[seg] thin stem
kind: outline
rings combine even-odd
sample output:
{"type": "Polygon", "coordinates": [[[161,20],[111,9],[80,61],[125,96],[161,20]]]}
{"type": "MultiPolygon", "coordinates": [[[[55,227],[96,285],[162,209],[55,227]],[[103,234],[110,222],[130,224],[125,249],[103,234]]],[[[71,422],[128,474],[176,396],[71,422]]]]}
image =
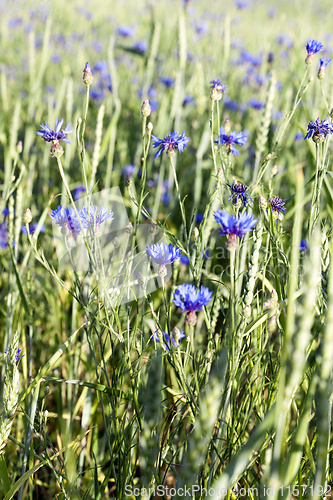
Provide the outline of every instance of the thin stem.
{"type": "Polygon", "coordinates": [[[186,218],[184,208],[181,199],[177,177],[174,163],[173,158],[174,157],[170,157],[170,161],[174,176],[175,183],[181,212],[184,229],[185,237],[187,245],[187,250],[189,247],[189,243],[188,239],[187,230],[186,218]]]}
{"type": "Polygon", "coordinates": [[[310,235],[313,231],[314,225],[317,217],[318,209],[318,202],[319,202],[317,190],[318,186],[318,180],[320,164],[319,157],[319,144],[316,143],[316,169],[314,187],[313,186],[311,205],[310,211],[309,226],[309,233],[310,235]]]}

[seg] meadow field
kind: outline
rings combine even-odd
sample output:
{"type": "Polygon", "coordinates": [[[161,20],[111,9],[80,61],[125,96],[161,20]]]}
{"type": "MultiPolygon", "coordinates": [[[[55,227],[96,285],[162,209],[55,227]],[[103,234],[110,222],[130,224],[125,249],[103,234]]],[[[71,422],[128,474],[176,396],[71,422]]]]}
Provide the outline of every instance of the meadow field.
{"type": "Polygon", "coordinates": [[[332,155],[333,111],[333,3],[329,0],[268,1],[264,0],[105,0],[0,0],[0,499],[36,500],[169,499],[331,499],[333,486],[332,385],[333,353],[333,267],[332,262],[333,179],[332,155]]]}

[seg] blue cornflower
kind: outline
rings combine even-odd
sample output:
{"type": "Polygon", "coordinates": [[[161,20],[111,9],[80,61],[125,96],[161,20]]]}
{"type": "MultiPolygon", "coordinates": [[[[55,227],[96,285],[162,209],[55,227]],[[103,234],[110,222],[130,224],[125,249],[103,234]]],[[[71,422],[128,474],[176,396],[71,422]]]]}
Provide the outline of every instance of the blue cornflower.
{"type": "Polygon", "coordinates": [[[133,45],[132,50],[138,53],[143,53],[147,51],[148,49],[148,44],[144,41],[138,41],[133,45]]]}
{"type": "Polygon", "coordinates": [[[189,259],[187,255],[182,255],[181,254],[180,261],[183,265],[188,265],[189,263],[189,259]]]}
{"type": "Polygon", "coordinates": [[[204,214],[203,213],[199,213],[199,211],[196,215],[195,219],[197,224],[199,224],[203,221],[204,217],[204,214]]]}
{"type": "Polygon", "coordinates": [[[308,55],[313,55],[323,50],[323,45],[322,43],[315,40],[308,40],[306,46],[306,48],[308,55]]]}
{"type": "Polygon", "coordinates": [[[305,61],[308,66],[311,65],[313,58],[314,54],[315,54],[322,51],[323,49],[323,45],[322,43],[315,40],[308,40],[306,45],[306,49],[308,54],[305,60],[305,61]]]}
{"type": "Polygon", "coordinates": [[[195,100],[192,96],[188,95],[186,95],[184,99],[182,104],[184,108],[187,104],[189,104],[195,102],[195,100]]]}
{"type": "Polygon", "coordinates": [[[226,108],[232,111],[236,111],[240,108],[239,107],[238,103],[232,100],[231,99],[228,95],[226,95],[224,100],[224,104],[226,108]]]}
{"type": "Polygon", "coordinates": [[[179,286],[178,286],[173,296],[173,301],[176,306],[180,308],[182,312],[187,312],[185,322],[190,326],[194,326],[197,321],[196,311],[201,311],[204,306],[208,305],[211,299],[213,293],[206,287],[202,286],[197,291],[194,285],[188,284],[184,284],[179,286]]]}
{"type": "Polygon", "coordinates": [[[251,107],[258,110],[262,109],[265,105],[260,101],[254,98],[250,98],[247,104],[251,107]]]}
{"type": "Polygon", "coordinates": [[[81,230],[80,224],[75,212],[73,208],[69,208],[69,207],[65,209],[63,206],[59,205],[56,210],[54,210],[49,215],[56,223],[61,229],[62,234],[73,238],[77,238],[81,230]]]}
{"type": "Polygon", "coordinates": [[[225,92],[227,88],[227,85],[222,83],[220,79],[215,79],[211,81],[210,80],[211,85],[210,89],[215,89],[221,92],[225,92]]]}
{"type": "Polygon", "coordinates": [[[168,88],[170,88],[174,86],[174,79],[170,77],[160,77],[159,80],[162,83],[168,88]]]}
{"type": "Polygon", "coordinates": [[[242,9],[244,9],[248,7],[249,5],[249,1],[247,0],[236,0],[236,4],[237,8],[241,10],[242,9]]]}
{"type": "Polygon", "coordinates": [[[180,248],[171,244],[167,245],[162,243],[163,244],[155,244],[151,246],[146,246],[146,251],[147,255],[151,257],[156,264],[164,265],[172,263],[180,257],[182,252],[180,248]]]}
{"type": "Polygon", "coordinates": [[[118,27],[116,31],[117,35],[121,36],[125,38],[131,37],[134,36],[135,31],[133,27],[118,27]]]}
{"type": "Polygon", "coordinates": [[[89,226],[94,227],[96,232],[96,235],[100,235],[100,225],[107,220],[113,221],[114,217],[114,214],[111,209],[110,211],[101,205],[99,208],[99,215],[98,212],[98,207],[90,205],[89,209],[88,211],[88,207],[83,207],[79,214],[82,224],[83,228],[89,228],[89,226]]]}
{"type": "Polygon", "coordinates": [[[5,249],[8,245],[8,234],[7,223],[5,220],[4,222],[0,224],[0,247],[1,249],[5,249]]]}
{"type": "Polygon", "coordinates": [[[331,60],[330,58],[324,59],[326,58],[321,58],[320,61],[320,66],[318,72],[318,77],[321,81],[323,79],[325,74],[326,68],[329,64],[330,64],[331,60]]]}
{"type": "MultiPolygon", "coordinates": [[[[24,355],[20,356],[20,354],[22,351],[22,350],[18,348],[16,353],[14,361],[17,363],[20,359],[24,357],[24,355]]],[[[4,354],[8,357],[12,354],[10,354],[11,347],[9,346],[8,348],[4,350],[4,354]]]]}
{"type": "Polygon", "coordinates": [[[253,199],[248,195],[247,190],[247,186],[243,184],[239,183],[240,184],[235,184],[235,179],[231,187],[227,182],[227,186],[231,188],[231,190],[232,194],[228,200],[228,201],[233,198],[235,197],[234,204],[236,205],[238,201],[239,198],[242,198],[243,203],[245,208],[247,204],[247,198],[249,198],[253,203],[253,199]]]}
{"type": "Polygon", "coordinates": [[[230,152],[234,154],[234,156],[238,155],[239,151],[233,146],[233,144],[244,145],[247,141],[247,137],[243,136],[243,132],[236,133],[238,132],[234,131],[229,134],[226,133],[224,127],[220,127],[219,132],[219,139],[215,139],[215,143],[225,144],[227,148],[227,152],[230,153],[230,152]]]}
{"type": "Polygon", "coordinates": [[[300,251],[305,253],[308,249],[308,244],[307,240],[301,240],[300,245],[300,251]]]}
{"type": "Polygon", "coordinates": [[[208,305],[211,299],[213,293],[206,287],[202,286],[197,291],[194,285],[190,284],[183,284],[178,286],[174,293],[173,297],[173,301],[175,305],[181,309],[181,312],[190,312],[201,311],[204,306],[208,305]]]}
{"type": "Polygon", "coordinates": [[[73,132],[71,131],[73,130],[69,130],[70,126],[70,124],[68,124],[65,130],[61,130],[62,125],[64,120],[59,120],[61,121],[56,120],[56,128],[55,130],[51,130],[47,122],[46,121],[46,125],[42,124],[40,126],[42,130],[40,130],[35,134],[42,136],[44,140],[48,142],[57,141],[63,140],[66,144],[73,142],[68,139],[67,140],[66,134],[73,132]]]}
{"type": "Polygon", "coordinates": [[[323,121],[319,121],[319,117],[316,121],[310,121],[308,125],[308,129],[304,139],[309,139],[311,136],[315,143],[316,142],[321,142],[325,140],[327,135],[333,133],[333,124],[327,120],[323,121]]]}
{"type": "Polygon", "coordinates": [[[177,152],[182,153],[186,147],[188,143],[191,139],[185,136],[185,130],[181,135],[177,132],[174,131],[167,136],[163,139],[159,139],[159,138],[152,134],[151,138],[152,138],[154,148],[161,148],[155,153],[155,158],[159,157],[162,152],[166,150],[166,152],[169,157],[173,156],[177,152]]]}
{"type": "Polygon", "coordinates": [[[80,197],[81,193],[82,193],[86,192],[86,188],[82,185],[79,185],[78,187],[73,190],[73,197],[76,202],[80,197]]]}
{"type": "Polygon", "coordinates": [[[133,175],[135,168],[135,166],[133,165],[126,165],[122,168],[121,173],[123,175],[133,175]]]}
{"type": "Polygon", "coordinates": [[[252,231],[258,220],[252,215],[250,215],[245,212],[237,217],[229,214],[227,210],[220,211],[219,210],[214,213],[214,217],[217,223],[221,225],[220,235],[235,235],[241,238],[248,232],[252,231]]]}
{"type": "MultiPolygon", "coordinates": [[[[32,234],[34,233],[38,225],[38,223],[36,222],[30,225],[29,226],[29,233],[32,234]]],[[[25,226],[23,224],[21,227],[21,233],[23,234],[27,234],[27,230],[25,226]]],[[[42,225],[40,231],[41,232],[45,232],[45,225],[42,225]]]]}
{"type": "MultiPolygon", "coordinates": [[[[164,341],[166,345],[165,346],[168,352],[169,352],[170,348],[170,337],[168,333],[164,332],[163,331],[164,341]]],[[[155,342],[160,342],[160,338],[158,336],[156,332],[152,335],[153,340],[155,340],[155,342]]],[[[181,342],[182,339],[185,338],[185,334],[183,330],[181,330],[178,342],[181,342]]],[[[171,334],[171,340],[172,344],[176,347],[178,347],[177,343],[173,336],[173,334],[171,334]]]]}
{"type": "Polygon", "coordinates": [[[320,58],[320,69],[325,68],[330,64],[331,60],[330,58],[320,58]]]}
{"type": "Polygon", "coordinates": [[[223,93],[225,93],[228,85],[222,84],[220,79],[215,79],[210,82],[211,84],[211,88],[210,97],[212,101],[220,101],[222,98],[223,93]]]}
{"type": "Polygon", "coordinates": [[[283,200],[279,197],[275,197],[273,198],[268,200],[268,202],[271,206],[274,220],[283,219],[283,215],[285,215],[286,211],[284,206],[285,204],[285,200],[283,200]]]}

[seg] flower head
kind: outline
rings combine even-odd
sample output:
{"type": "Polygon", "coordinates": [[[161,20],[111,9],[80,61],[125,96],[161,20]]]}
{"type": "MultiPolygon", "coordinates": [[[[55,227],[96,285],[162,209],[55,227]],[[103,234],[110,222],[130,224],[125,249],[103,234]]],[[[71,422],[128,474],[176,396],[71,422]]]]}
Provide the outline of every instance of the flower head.
{"type": "Polygon", "coordinates": [[[306,46],[306,48],[308,55],[313,55],[323,50],[323,45],[322,43],[315,40],[308,40],[306,46]]]}
{"type": "Polygon", "coordinates": [[[308,66],[311,65],[313,58],[314,54],[315,54],[322,51],[323,49],[323,45],[322,43],[315,40],[308,40],[307,44],[306,45],[306,49],[308,54],[305,60],[305,61],[308,66]]]}
{"type": "Polygon", "coordinates": [[[56,128],[55,130],[51,130],[47,122],[46,123],[45,125],[43,124],[40,125],[41,129],[35,134],[42,136],[45,141],[48,142],[58,141],[62,140],[67,144],[73,142],[68,139],[67,139],[66,135],[72,132],[72,130],[69,130],[70,126],[70,124],[68,124],[65,130],[61,130],[62,125],[64,120],[63,119],[60,121],[56,120],[56,128]]]}
{"type": "Polygon", "coordinates": [[[241,198],[245,208],[247,204],[247,198],[249,198],[253,203],[253,199],[248,195],[247,190],[247,186],[243,184],[239,183],[240,184],[235,184],[235,179],[231,187],[228,183],[227,186],[231,188],[231,190],[232,194],[228,200],[228,201],[233,198],[235,198],[234,203],[236,205],[238,201],[239,198],[241,198]]]}
{"type": "Polygon", "coordinates": [[[211,90],[210,97],[212,101],[217,101],[221,100],[223,93],[225,93],[227,88],[227,85],[223,84],[222,83],[220,79],[215,79],[210,82],[211,84],[211,90]]]}
{"type": "Polygon", "coordinates": [[[268,200],[268,203],[271,205],[273,214],[273,218],[276,222],[278,219],[282,220],[284,214],[285,216],[286,212],[284,205],[286,200],[283,200],[279,197],[275,197],[273,198],[268,200]]]}
{"type": "Polygon", "coordinates": [[[318,72],[318,77],[321,81],[323,79],[325,75],[326,67],[330,64],[331,60],[330,58],[324,59],[326,58],[321,58],[320,61],[320,66],[318,72]]]}
{"type": "Polygon", "coordinates": [[[219,210],[214,213],[214,217],[217,223],[221,225],[220,235],[235,235],[241,238],[248,232],[252,231],[258,220],[252,215],[250,215],[245,212],[237,217],[229,214],[227,210],[219,211],[219,210]]]}
{"type": "Polygon", "coordinates": [[[82,222],[82,225],[85,229],[90,227],[94,227],[97,235],[99,235],[100,225],[107,220],[114,220],[114,214],[111,209],[110,211],[101,205],[99,208],[99,214],[98,211],[98,207],[91,205],[88,207],[84,206],[79,215],[82,222]]]}
{"type": "Polygon", "coordinates": [[[124,37],[124,38],[133,37],[135,33],[135,31],[133,27],[118,27],[116,31],[117,35],[124,37]]]}
{"type": "Polygon", "coordinates": [[[159,157],[165,149],[168,156],[173,156],[177,152],[182,153],[186,147],[188,143],[191,139],[185,136],[185,130],[181,135],[177,132],[174,131],[167,136],[163,139],[159,139],[159,138],[152,134],[151,138],[152,138],[154,148],[159,148],[155,155],[155,158],[159,157]]]}
{"type": "Polygon", "coordinates": [[[86,192],[86,188],[82,185],[79,185],[78,187],[73,190],[73,199],[77,201],[80,197],[81,193],[82,193],[86,192]]]}
{"type": "Polygon", "coordinates": [[[333,133],[333,124],[327,120],[323,121],[319,121],[318,117],[316,121],[310,121],[308,125],[308,129],[304,139],[309,139],[311,136],[315,143],[316,142],[321,142],[325,140],[327,135],[333,133]]]}
{"type": "Polygon", "coordinates": [[[193,284],[183,284],[178,286],[173,296],[173,301],[176,306],[180,308],[182,312],[192,312],[199,311],[210,302],[213,292],[209,291],[207,287],[202,286],[197,291],[193,284]]]}
{"type": "Polygon", "coordinates": [[[85,85],[90,86],[93,80],[93,77],[92,72],[90,67],[89,62],[87,62],[83,71],[83,83],[84,81],[85,85]]]}
{"type": "Polygon", "coordinates": [[[301,240],[300,243],[300,251],[306,253],[308,249],[308,244],[307,240],[301,240]]]}
{"type": "Polygon", "coordinates": [[[169,245],[163,244],[155,244],[151,246],[146,246],[146,251],[147,255],[151,257],[156,264],[164,265],[172,263],[180,257],[182,252],[179,247],[171,245],[171,242],[169,245]]]}
{"type": "Polygon", "coordinates": [[[215,143],[225,144],[227,148],[227,152],[229,153],[233,153],[235,157],[239,152],[233,145],[233,144],[244,145],[247,141],[247,137],[243,136],[243,132],[236,133],[238,132],[234,131],[229,134],[226,133],[224,127],[220,127],[219,132],[219,139],[215,139],[215,143]]]}
{"type": "MultiPolygon", "coordinates": [[[[169,352],[170,348],[170,337],[168,333],[164,332],[163,331],[164,341],[165,342],[167,351],[169,352]]],[[[160,339],[157,334],[157,330],[153,335],[152,337],[156,342],[160,342],[160,339]]],[[[182,330],[178,333],[180,333],[178,342],[180,342],[185,336],[184,330],[183,332],[182,330]]],[[[171,340],[172,344],[176,347],[178,347],[177,343],[173,336],[173,334],[171,334],[171,340]]]]}
{"type": "Polygon", "coordinates": [[[73,208],[66,207],[66,210],[63,206],[59,205],[56,210],[54,210],[49,215],[56,223],[61,229],[62,234],[73,238],[77,238],[81,231],[80,223],[73,208]]]}

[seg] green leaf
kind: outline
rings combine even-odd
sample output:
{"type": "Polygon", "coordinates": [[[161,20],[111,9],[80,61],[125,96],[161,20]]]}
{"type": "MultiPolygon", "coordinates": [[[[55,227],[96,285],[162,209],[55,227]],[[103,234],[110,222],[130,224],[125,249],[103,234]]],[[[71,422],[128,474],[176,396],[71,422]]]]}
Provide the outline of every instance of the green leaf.
{"type": "Polygon", "coordinates": [[[44,376],[52,367],[61,356],[66,349],[71,345],[79,331],[87,324],[83,323],[62,345],[49,360],[39,372],[35,378],[32,381],[28,387],[21,396],[17,405],[19,406],[24,400],[27,396],[36,386],[39,382],[44,376]]]}
{"type": "Polygon", "coordinates": [[[8,472],[6,464],[3,453],[0,456],[0,477],[3,487],[5,493],[9,493],[8,492],[10,489],[10,484],[8,472]]]}
{"type": "Polygon", "coordinates": [[[70,380],[60,379],[49,377],[43,377],[43,380],[48,381],[60,383],[65,383],[70,384],[87,387],[103,393],[105,393],[127,400],[133,401],[134,399],[133,394],[119,390],[118,389],[110,388],[104,385],[96,383],[92,383],[78,380],[70,380]]]}

